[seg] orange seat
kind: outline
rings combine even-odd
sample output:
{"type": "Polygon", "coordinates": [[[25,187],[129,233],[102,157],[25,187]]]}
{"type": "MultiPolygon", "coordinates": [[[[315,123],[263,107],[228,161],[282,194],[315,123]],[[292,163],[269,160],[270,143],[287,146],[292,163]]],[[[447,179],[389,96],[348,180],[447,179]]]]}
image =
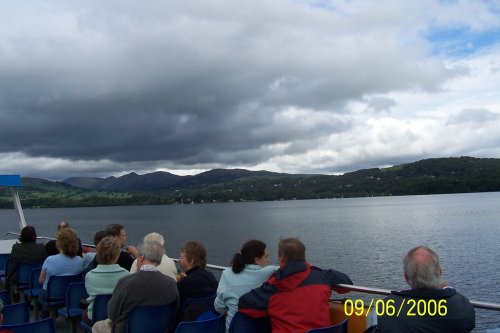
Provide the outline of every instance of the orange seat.
{"type": "MultiPolygon", "coordinates": [[[[365,312],[360,316],[356,315],[354,311],[351,316],[346,316],[344,309],[344,304],[339,301],[330,301],[330,316],[332,325],[338,324],[342,322],[346,318],[348,318],[348,333],[363,333],[367,328],[366,319],[366,315],[367,309],[365,306],[365,312]]],[[[350,311],[346,311],[349,313],[350,311]]]]}

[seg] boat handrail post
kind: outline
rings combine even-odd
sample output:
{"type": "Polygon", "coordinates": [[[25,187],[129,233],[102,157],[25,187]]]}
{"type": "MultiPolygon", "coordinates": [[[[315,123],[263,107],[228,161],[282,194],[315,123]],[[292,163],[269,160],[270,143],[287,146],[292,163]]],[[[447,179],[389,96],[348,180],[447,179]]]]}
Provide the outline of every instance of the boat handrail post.
{"type": "Polygon", "coordinates": [[[11,193],[15,208],[18,218],[20,230],[27,226],[26,225],[25,219],[20,200],[19,195],[17,188],[13,187],[11,187],[11,193]]]}

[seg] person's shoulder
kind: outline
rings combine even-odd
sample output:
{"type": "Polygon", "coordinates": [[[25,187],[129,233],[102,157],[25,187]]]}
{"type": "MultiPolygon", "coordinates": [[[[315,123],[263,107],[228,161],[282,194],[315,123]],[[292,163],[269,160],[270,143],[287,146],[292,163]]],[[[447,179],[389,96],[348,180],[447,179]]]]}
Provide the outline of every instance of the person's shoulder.
{"type": "Polygon", "coordinates": [[[83,262],[83,258],[77,255],[76,255],[72,257],[61,254],[60,255],[61,260],[63,260],[74,263],[75,264],[82,264],[83,262]]]}
{"type": "Polygon", "coordinates": [[[212,278],[215,279],[215,277],[213,273],[205,269],[199,271],[201,272],[201,273],[206,276],[212,279],[212,278]]]}
{"type": "Polygon", "coordinates": [[[153,283],[159,283],[164,284],[164,283],[168,284],[177,285],[175,280],[170,277],[163,274],[159,271],[139,271],[133,274],[129,274],[129,277],[135,276],[134,279],[148,280],[149,281],[153,283]]]}
{"type": "Polygon", "coordinates": [[[262,267],[261,270],[263,272],[269,273],[273,273],[277,271],[279,268],[278,266],[270,265],[264,267],[262,267]]]}
{"type": "Polygon", "coordinates": [[[138,281],[141,279],[137,279],[137,274],[128,274],[118,279],[117,286],[120,285],[125,284],[134,283],[134,281],[138,281]]]}
{"type": "Polygon", "coordinates": [[[45,245],[42,243],[35,243],[37,242],[33,243],[33,246],[39,250],[41,250],[45,251],[45,245]]]}
{"type": "Polygon", "coordinates": [[[13,244],[12,247],[12,252],[16,251],[22,248],[22,243],[17,242],[13,244]]]}
{"type": "Polygon", "coordinates": [[[172,258],[171,258],[166,254],[164,254],[162,258],[162,263],[164,259],[165,260],[166,260],[170,262],[174,262],[175,265],[175,263],[172,258]]]}
{"type": "Polygon", "coordinates": [[[47,256],[47,258],[45,260],[46,263],[49,263],[57,261],[59,258],[59,254],[55,254],[57,255],[53,255],[47,256]]]}
{"type": "Polygon", "coordinates": [[[461,304],[460,307],[473,308],[472,304],[471,304],[469,299],[465,296],[457,291],[453,289],[455,292],[449,298],[450,302],[449,303],[451,308],[451,304],[455,303],[456,304],[461,304]]]}

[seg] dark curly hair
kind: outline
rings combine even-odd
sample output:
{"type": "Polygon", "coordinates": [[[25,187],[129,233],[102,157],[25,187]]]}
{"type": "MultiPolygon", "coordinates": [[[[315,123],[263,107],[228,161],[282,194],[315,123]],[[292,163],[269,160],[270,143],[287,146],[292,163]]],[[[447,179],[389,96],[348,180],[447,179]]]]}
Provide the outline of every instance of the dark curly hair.
{"type": "Polygon", "coordinates": [[[32,242],[32,243],[36,242],[37,238],[37,236],[35,228],[32,226],[27,226],[22,229],[19,239],[19,241],[23,243],[26,242],[32,242]]]}

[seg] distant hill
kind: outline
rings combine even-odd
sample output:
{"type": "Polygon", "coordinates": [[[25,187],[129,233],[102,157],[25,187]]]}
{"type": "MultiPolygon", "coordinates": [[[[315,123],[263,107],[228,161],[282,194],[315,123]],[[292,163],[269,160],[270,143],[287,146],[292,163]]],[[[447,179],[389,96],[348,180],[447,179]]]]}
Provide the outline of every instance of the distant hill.
{"type": "MultiPolygon", "coordinates": [[[[130,173],[121,177],[93,178],[78,177],[66,179],[62,182],[55,182],[34,178],[23,178],[24,188],[19,192],[24,207],[57,207],[161,204],[280,200],[402,195],[457,193],[500,191],[500,159],[465,157],[428,159],[386,168],[363,169],[337,176],[327,175],[306,175],[279,173],[264,171],[252,171],[241,169],[215,169],[192,176],[180,176],[165,172],[157,172],[141,175],[130,173]]],[[[4,189],[0,194],[0,208],[12,206],[9,193],[4,189]]]]}
{"type": "Polygon", "coordinates": [[[116,191],[152,191],[167,188],[177,183],[185,177],[179,176],[166,172],[157,172],[141,175],[139,175],[133,172],[120,177],[96,178],[85,178],[81,177],[69,178],[62,182],[70,185],[90,189],[116,191]]]}
{"type": "Polygon", "coordinates": [[[63,181],[63,183],[83,188],[90,189],[116,191],[150,191],[167,190],[173,188],[193,187],[213,185],[233,181],[237,179],[260,178],[270,178],[293,176],[286,174],[269,172],[267,171],[251,171],[243,169],[215,169],[192,176],[180,176],[165,172],[157,172],[140,175],[133,172],[120,177],[96,178],[87,178],[81,177],[69,178],[63,181]]]}

